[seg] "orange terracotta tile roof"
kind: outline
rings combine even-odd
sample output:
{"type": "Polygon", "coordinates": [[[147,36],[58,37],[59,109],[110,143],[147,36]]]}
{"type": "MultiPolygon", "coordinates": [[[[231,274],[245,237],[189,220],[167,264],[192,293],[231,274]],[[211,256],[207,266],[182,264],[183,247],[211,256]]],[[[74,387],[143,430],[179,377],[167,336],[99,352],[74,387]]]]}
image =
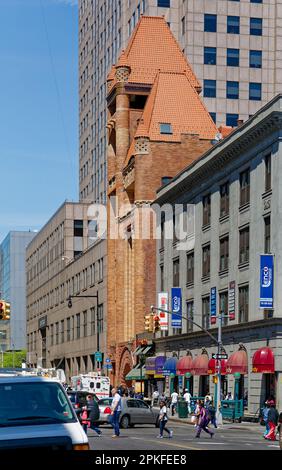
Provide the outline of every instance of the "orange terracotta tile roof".
{"type": "MultiPolygon", "coordinates": [[[[156,17],[142,16],[137,24],[126,49],[122,54],[121,60],[121,64],[127,64],[131,69],[129,83],[136,83],[153,84],[158,71],[179,72],[186,71],[188,77],[192,85],[199,93],[201,90],[201,86],[196,77],[190,65],[181,50],[167,23],[163,17],[156,17]]],[[[108,80],[113,79],[113,73],[116,67],[114,65],[108,77],[108,80]]],[[[114,78],[112,85],[116,84],[114,78]]]]}
{"type": "Polygon", "coordinates": [[[147,134],[151,141],[162,141],[177,142],[181,141],[181,134],[198,134],[200,139],[206,139],[210,140],[214,138],[218,130],[204,104],[201,100],[195,89],[191,84],[189,77],[186,73],[159,72],[147,101],[142,118],[137,129],[136,135],[144,134],[144,128],[147,132],[147,134]],[[172,134],[160,134],[160,123],[166,123],[171,125],[172,130],[172,134]],[[142,131],[138,128],[142,125],[142,131]]]}

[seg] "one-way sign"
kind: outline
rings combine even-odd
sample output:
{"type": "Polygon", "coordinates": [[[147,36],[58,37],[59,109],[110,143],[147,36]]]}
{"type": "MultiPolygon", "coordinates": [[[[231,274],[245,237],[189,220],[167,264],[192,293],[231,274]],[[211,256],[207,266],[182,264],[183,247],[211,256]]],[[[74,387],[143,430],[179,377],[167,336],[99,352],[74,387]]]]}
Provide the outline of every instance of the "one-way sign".
{"type": "Polygon", "coordinates": [[[212,358],[215,359],[228,359],[228,355],[223,353],[219,354],[212,354],[212,358]]]}

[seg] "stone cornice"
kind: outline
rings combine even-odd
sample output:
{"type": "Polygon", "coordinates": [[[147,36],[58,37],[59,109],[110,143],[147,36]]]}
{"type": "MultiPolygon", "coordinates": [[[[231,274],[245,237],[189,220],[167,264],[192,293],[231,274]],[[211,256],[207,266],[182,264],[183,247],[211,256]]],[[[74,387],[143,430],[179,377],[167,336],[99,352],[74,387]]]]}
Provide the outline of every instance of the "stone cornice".
{"type": "Polygon", "coordinates": [[[160,190],[156,202],[162,204],[168,201],[172,202],[173,200],[178,198],[181,193],[191,192],[206,180],[225,167],[228,163],[233,162],[240,157],[244,152],[257,145],[260,140],[271,133],[276,130],[282,130],[282,113],[278,111],[274,111],[252,127],[248,129],[236,138],[234,133],[239,133],[246,124],[241,126],[228,137],[220,142],[215,147],[210,149],[201,157],[190,165],[171,181],[166,190],[160,190]],[[184,175],[187,171],[187,176],[184,175]]]}
{"type": "MultiPolygon", "coordinates": [[[[193,343],[198,342],[207,346],[217,346],[206,333],[200,330],[188,333],[160,338],[154,339],[156,346],[160,349],[169,344],[171,345],[171,350],[179,348],[179,345],[182,344],[184,350],[189,342],[193,343]]],[[[267,320],[261,320],[240,324],[229,325],[222,328],[222,339],[224,344],[226,339],[232,337],[232,335],[249,332],[250,339],[260,330],[264,328],[268,328],[280,326],[282,331],[282,318],[274,318],[267,320]]],[[[218,330],[216,327],[208,330],[216,339],[218,330]]]]}

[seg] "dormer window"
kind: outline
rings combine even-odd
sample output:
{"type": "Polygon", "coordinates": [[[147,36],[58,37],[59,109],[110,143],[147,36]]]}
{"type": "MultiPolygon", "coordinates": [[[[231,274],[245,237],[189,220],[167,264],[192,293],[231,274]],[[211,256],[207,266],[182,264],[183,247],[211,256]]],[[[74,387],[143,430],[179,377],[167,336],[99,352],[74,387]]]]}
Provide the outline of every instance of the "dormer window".
{"type": "Polygon", "coordinates": [[[172,131],[172,127],[170,123],[160,123],[160,134],[170,134],[174,133],[172,131]]]}

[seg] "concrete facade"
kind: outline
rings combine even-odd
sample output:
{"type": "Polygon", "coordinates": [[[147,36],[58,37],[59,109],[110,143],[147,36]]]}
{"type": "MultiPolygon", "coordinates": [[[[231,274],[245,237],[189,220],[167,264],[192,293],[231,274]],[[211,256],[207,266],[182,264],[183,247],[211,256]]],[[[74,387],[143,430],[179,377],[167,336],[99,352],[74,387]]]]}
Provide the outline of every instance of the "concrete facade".
{"type": "MultiPolygon", "coordinates": [[[[203,299],[210,301],[211,288],[217,288],[217,313],[221,307],[227,314],[228,306],[220,303],[220,295],[224,293],[228,296],[231,281],[235,281],[235,320],[227,319],[223,327],[223,346],[229,356],[238,349],[240,342],[246,348],[248,360],[248,373],[240,378],[240,397],[248,393],[248,412],[254,415],[270,393],[275,394],[278,410],[282,405],[282,316],[280,306],[282,301],[280,288],[282,247],[280,231],[281,220],[281,205],[280,176],[282,169],[282,97],[279,95],[229,136],[203,155],[199,160],[185,169],[165,187],[159,190],[156,202],[160,204],[195,204],[195,237],[188,250],[179,250],[179,244],[165,238],[163,248],[158,240],[157,259],[157,290],[169,293],[171,306],[171,288],[173,284],[173,261],[179,259],[179,285],[182,289],[183,312],[205,327],[217,338],[217,326],[210,323],[210,305],[205,313],[203,299]],[[261,253],[272,253],[274,257],[274,308],[270,310],[259,309],[260,287],[260,257],[261,253]],[[252,359],[254,352],[262,347],[271,347],[275,357],[275,374],[252,373],[252,359]],[[221,199],[220,187],[227,182],[229,187],[229,210],[224,215],[220,215],[221,199]],[[249,232],[246,257],[240,258],[240,231],[248,228],[249,232]],[[242,203],[242,174],[249,169],[249,200],[242,203]],[[229,238],[227,264],[223,266],[220,261],[220,240],[229,238]],[[203,199],[210,194],[210,220],[208,224],[203,224],[203,199]],[[210,267],[208,275],[203,273],[203,249],[206,245],[210,247],[210,267]],[[193,280],[187,276],[187,255],[194,255],[193,280]],[[247,287],[246,302],[242,302],[242,291],[247,287]],[[271,221],[270,232],[266,230],[266,220],[271,221]],[[271,171],[267,175],[267,163],[271,160],[271,171]]],[[[197,357],[205,347],[211,359],[211,354],[217,352],[215,343],[203,332],[183,319],[183,327],[181,331],[170,328],[167,337],[164,332],[157,334],[156,343],[157,352],[171,356],[174,350],[181,358],[189,349],[197,357]]],[[[201,385],[199,376],[194,376],[194,395],[198,395],[208,390],[214,395],[214,385],[207,375],[205,386],[201,385]]],[[[234,393],[234,376],[229,374],[225,376],[225,390],[234,393]]]]}
{"type": "Polygon", "coordinates": [[[93,240],[93,234],[89,230],[88,204],[72,203],[64,203],[50,220],[42,229],[28,247],[26,260],[27,278],[27,319],[28,363],[34,366],[65,368],[67,378],[82,372],[98,369],[94,359],[94,354],[97,350],[105,352],[105,334],[107,326],[106,316],[107,302],[105,292],[107,268],[106,263],[105,240],[93,240]],[[97,298],[72,298],[72,308],[68,308],[68,296],[95,296],[99,294],[97,298]]]}
{"type": "Polygon", "coordinates": [[[10,321],[1,321],[1,329],[0,342],[2,351],[16,349],[14,350],[26,349],[26,283],[25,258],[26,248],[35,235],[35,232],[21,231],[11,231],[2,242],[0,246],[0,298],[7,301],[11,304],[11,310],[10,321]]]}

